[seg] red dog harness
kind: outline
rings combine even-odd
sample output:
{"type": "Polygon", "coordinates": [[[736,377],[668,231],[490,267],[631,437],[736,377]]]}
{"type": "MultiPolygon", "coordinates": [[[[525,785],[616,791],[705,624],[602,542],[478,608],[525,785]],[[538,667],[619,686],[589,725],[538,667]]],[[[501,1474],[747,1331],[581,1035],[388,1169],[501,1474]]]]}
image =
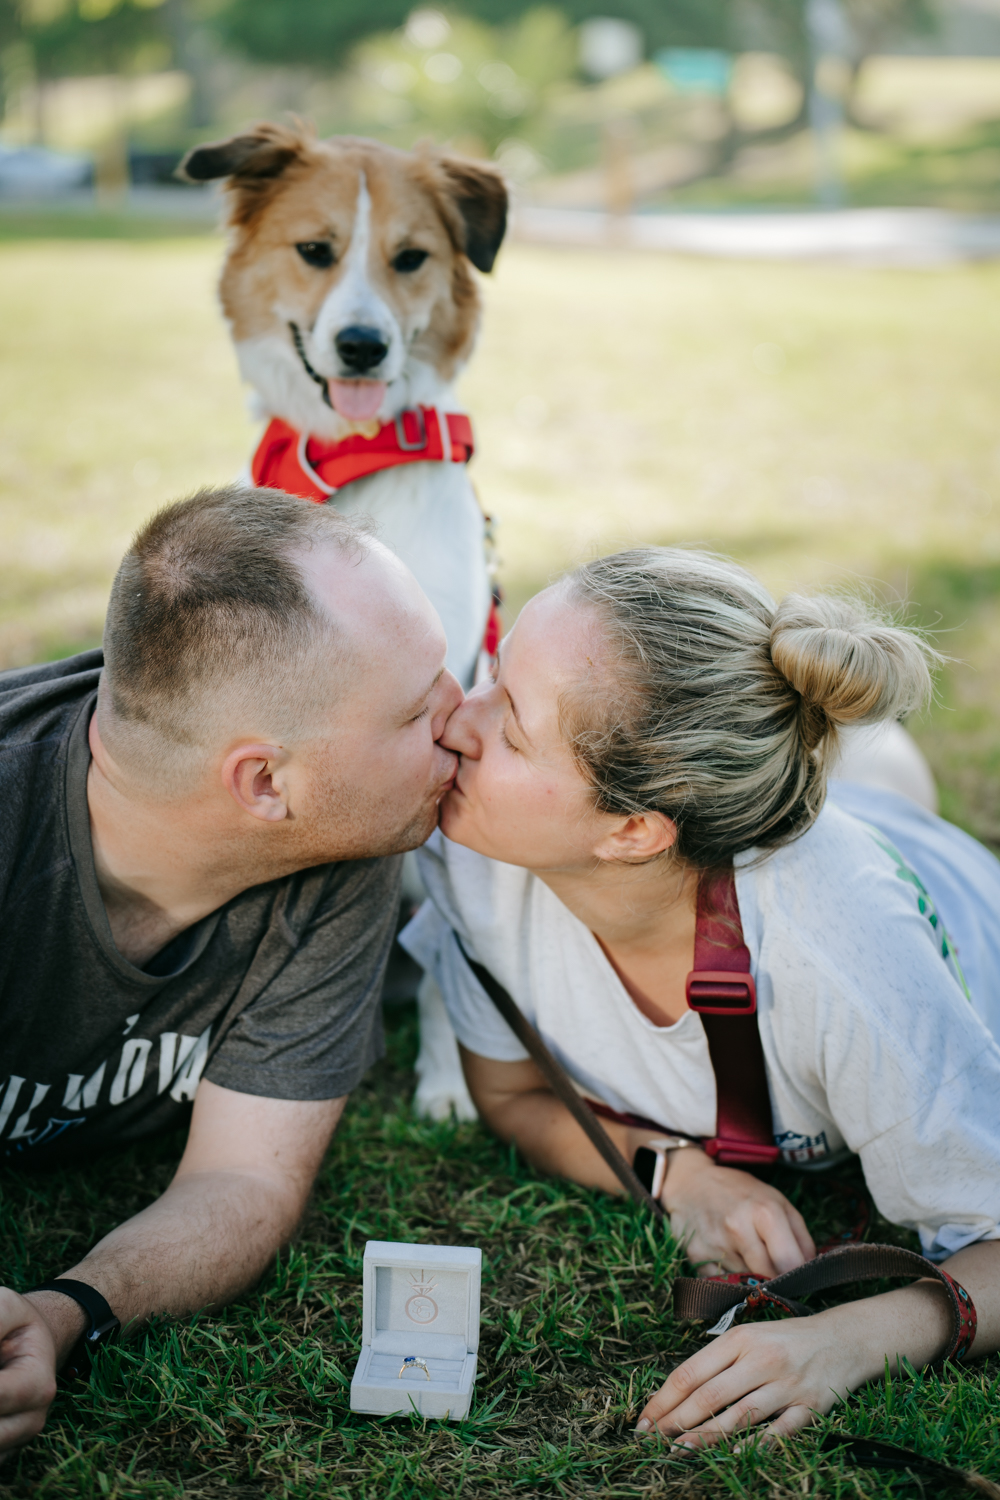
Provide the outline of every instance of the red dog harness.
{"type": "MultiPolygon", "coordinates": [[[[437,407],[419,407],[401,412],[393,421],[382,423],[372,438],[356,434],[335,442],[302,433],[278,417],[271,420],[253,456],[250,471],[257,487],[272,488],[321,504],[353,481],[399,465],[421,462],[467,463],[475,453],[471,421],[464,413],[441,412],[437,407]]],[[[489,659],[495,656],[502,634],[499,590],[495,584],[481,649],[489,659]]],[[[491,520],[486,516],[488,538],[491,520]]]]}
{"type": "Polygon", "coordinates": [[[260,487],[275,488],[321,504],[347,484],[371,474],[400,465],[417,462],[442,462],[467,463],[475,451],[471,423],[465,414],[440,412],[436,407],[421,407],[403,412],[392,421],[382,423],[374,436],[353,435],[339,441],[330,441],[300,432],[279,418],[272,419],[254,455],[251,466],[254,483],[260,487]]]}

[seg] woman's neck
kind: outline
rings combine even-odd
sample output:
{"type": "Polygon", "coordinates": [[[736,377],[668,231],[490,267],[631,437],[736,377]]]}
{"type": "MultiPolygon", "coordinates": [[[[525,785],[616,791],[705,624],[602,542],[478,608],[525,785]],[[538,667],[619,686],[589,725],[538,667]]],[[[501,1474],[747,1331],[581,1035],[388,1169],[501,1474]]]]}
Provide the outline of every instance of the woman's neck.
{"type": "Polygon", "coordinates": [[[585,871],[539,871],[539,877],[581,922],[593,933],[635,1004],[656,1025],[672,1025],[687,1008],[684,983],[693,963],[698,881],[698,872],[685,865],[652,863],[639,866],[603,864],[585,871]]]}

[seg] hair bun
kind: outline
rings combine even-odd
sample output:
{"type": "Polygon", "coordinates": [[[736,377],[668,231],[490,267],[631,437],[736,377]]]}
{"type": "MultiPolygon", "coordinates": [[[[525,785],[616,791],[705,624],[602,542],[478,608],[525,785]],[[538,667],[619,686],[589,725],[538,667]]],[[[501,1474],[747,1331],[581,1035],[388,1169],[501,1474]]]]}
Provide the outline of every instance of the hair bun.
{"type": "Polygon", "coordinates": [[[939,659],[936,652],[912,631],[890,624],[857,601],[827,596],[811,598],[791,594],[777,607],[771,628],[770,655],[776,669],[801,696],[803,708],[803,734],[812,749],[831,727],[897,718],[927,703],[932,687],[929,663],[939,659]]]}

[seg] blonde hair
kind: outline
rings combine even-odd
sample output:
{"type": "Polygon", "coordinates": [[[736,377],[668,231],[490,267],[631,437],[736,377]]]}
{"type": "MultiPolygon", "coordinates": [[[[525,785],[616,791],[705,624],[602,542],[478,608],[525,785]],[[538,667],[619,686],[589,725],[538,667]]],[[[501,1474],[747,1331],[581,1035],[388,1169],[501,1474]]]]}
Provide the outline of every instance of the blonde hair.
{"type": "Polygon", "coordinates": [[[562,583],[571,601],[596,612],[607,648],[598,683],[566,694],[560,706],[563,728],[600,810],[623,815],[658,809],[676,822],[679,832],[675,853],[699,869],[722,867],[742,850],[774,848],[809,829],[824,803],[827,774],[842,726],[896,719],[926,703],[931,691],[929,664],[939,658],[913,631],[893,624],[859,600],[791,595],[778,605],[752,575],[725,557],[691,550],[647,547],[600,558],[575,570],[562,583]]]}

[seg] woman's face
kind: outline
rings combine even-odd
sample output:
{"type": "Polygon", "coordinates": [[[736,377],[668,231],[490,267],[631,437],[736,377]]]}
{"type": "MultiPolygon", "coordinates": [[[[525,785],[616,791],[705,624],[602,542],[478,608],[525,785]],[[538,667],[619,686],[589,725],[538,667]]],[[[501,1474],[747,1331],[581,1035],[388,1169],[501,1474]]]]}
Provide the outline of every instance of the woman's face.
{"type": "Polygon", "coordinates": [[[526,605],[512,631],[503,642],[495,679],[476,688],[450,716],[440,743],[461,756],[455,783],[441,802],[440,825],[446,837],[498,860],[538,871],[575,869],[594,864],[595,851],[609,827],[622,821],[594,810],[591,792],[560,732],[558,705],[562,692],[601,680],[598,668],[603,649],[596,620],[590,611],[574,606],[558,586],[541,593],[526,605]]]}

